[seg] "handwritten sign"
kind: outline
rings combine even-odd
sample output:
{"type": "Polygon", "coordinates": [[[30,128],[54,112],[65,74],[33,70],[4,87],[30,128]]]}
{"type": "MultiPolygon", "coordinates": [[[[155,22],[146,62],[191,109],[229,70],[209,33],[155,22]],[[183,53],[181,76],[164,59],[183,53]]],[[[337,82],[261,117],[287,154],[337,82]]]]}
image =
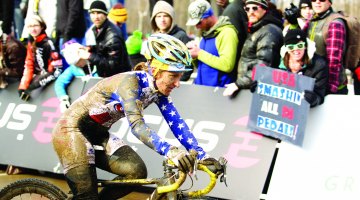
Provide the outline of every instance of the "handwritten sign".
{"type": "Polygon", "coordinates": [[[255,66],[256,71],[254,79],[258,81],[257,87],[253,95],[250,111],[248,127],[251,131],[256,132],[282,140],[287,141],[299,146],[302,146],[306,124],[306,121],[310,107],[309,103],[303,98],[303,94],[304,90],[313,90],[315,79],[305,76],[273,68],[261,66],[255,66]]]}

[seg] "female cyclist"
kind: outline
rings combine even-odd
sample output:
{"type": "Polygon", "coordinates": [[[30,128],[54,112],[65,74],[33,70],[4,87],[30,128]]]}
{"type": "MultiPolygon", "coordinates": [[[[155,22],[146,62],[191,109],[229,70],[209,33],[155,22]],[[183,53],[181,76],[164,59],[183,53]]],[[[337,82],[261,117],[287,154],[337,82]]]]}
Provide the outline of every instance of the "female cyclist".
{"type": "MultiPolygon", "coordinates": [[[[97,193],[96,180],[96,167],[118,175],[121,179],[134,178],[145,178],[147,174],[146,166],[138,154],[122,140],[109,133],[110,127],[121,118],[126,117],[134,135],[146,145],[161,155],[167,156],[175,162],[181,170],[188,172],[192,170],[194,159],[184,150],[180,150],[166,142],[155,133],[144,121],[143,110],[152,103],[156,103],[174,135],[188,151],[192,149],[198,152],[198,159],[204,159],[209,157],[198,144],[196,139],[177,111],[169,95],[175,87],[179,87],[181,76],[191,62],[191,57],[185,45],[174,37],[164,34],[154,34],[148,38],[147,62],[138,64],[136,68],[144,70],[121,73],[100,81],[85,94],[74,102],[62,115],[53,131],[53,144],[64,170],[67,181],[73,193],[75,199],[111,199],[107,196],[111,191],[97,193]],[[100,151],[94,149],[94,145],[102,146],[104,150],[100,151]]],[[[131,188],[125,188],[121,191],[117,191],[116,199],[131,192],[131,188]]]]}

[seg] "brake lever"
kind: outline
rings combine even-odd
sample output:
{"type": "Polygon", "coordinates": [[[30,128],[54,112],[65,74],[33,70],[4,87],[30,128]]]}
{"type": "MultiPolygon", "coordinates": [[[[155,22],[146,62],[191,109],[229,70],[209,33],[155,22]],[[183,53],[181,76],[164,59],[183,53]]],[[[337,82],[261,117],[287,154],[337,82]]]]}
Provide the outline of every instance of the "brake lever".
{"type": "Polygon", "coordinates": [[[218,161],[219,161],[220,165],[222,166],[223,172],[223,173],[220,178],[220,182],[224,182],[225,186],[228,187],[226,180],[227,175],[226,174],[227,162],[228,162],[224,157],[220,157],[218,161]]]}

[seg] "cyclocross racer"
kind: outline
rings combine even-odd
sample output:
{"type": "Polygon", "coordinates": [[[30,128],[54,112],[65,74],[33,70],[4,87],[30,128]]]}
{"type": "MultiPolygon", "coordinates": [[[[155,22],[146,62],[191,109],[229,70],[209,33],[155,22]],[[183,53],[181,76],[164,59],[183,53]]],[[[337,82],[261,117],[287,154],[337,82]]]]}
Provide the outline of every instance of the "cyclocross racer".
{"type": "Polygon", "coordinates": [[[118,175],[122,179],[144,178],[148,175],[145,164],[138,154],[121,139],[109,133],[110,127],[121,118],[126,117],[134,135],[146,145],[160,154],[172,159],[179,169],[188,172],[192,172],[194,160],[185,150],[181,150],[171,145],[157,135],[144,121],[143,110],[152,103],[156,103],[174,135],[188,151],[192,149],[198,152],[197,159],[204,159],[209,157],[200,146],[192,133],[177,111],[169,95],[173,89],[180,86],[180,79],[183,73],[188,70],[184,67],[191,64],[191,57],[186,46],[180,40],[165,34],[154,34],[148,38],[147,45],[146,63],[141,63],[135,68],[141,68],[143,71],[134,71],[122,73],[101,80],[85,94],[75,101],[65,112],[58,121],[53,131],[53,145],[63,167],[66,179],[75,199],[105,199],[118,198],[131,192],[131,188],[125,188],[113,195],[111,189],[106,188],[98,195],[96,184],[96,167],[118,175]]]}

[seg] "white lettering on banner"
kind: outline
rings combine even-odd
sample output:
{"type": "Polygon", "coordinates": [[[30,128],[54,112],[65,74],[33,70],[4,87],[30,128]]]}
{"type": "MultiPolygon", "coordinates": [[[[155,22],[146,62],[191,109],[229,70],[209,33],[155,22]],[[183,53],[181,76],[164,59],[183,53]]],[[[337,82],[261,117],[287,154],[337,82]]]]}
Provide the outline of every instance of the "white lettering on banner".
{"type": "MultiPolygon", "coordinates": [[[[0,128],[5,126],[7,124],[6,128],[13,130],[23,130],[27,129],[31,121],[31,115],[25,113],[29,112],[30,113],[34,113],[36,110],[37,106],[32,104],[21,104],[17,105],[14,103],[9,103],[7,107],[4,112],[3,116],[1,117],[0,124],[0,128]],[[12,118],[14,120],[11,120],[11,116],[12,118]]],[[[1,107],[1,103],[0,101],[0,105],[1,107]]]]}
{"type": "Polygon", "coordinates": [[[278,112],[278,104],[272,102],[264,101],[263,102],[261,107],[261,111],[272,114],[276,115],[280,114],[278,112]]]}
{"type": "Polygon", "coordinates": [[[296,136],[296,129],[291,125],[277,120],[262,116],[258,115],[257,120],[257,127],[258,127],[276,132],[287,136],[293,138],[296,136]]]}
{"type": "MultiPolygon", "coordinates": [[[[211,121],[201,121],[196,123],[191,119],[186,119],[185,121],[188,125],[191,130],[194,125],[193,132],[197,139],[206,140],[206,142],[200,144],[204,149],[206,151],[212,151],[216,146],[219,140],[218,135],[204,130],[213,130],[217,131],[221,133],[225,128],[225,124],[223,123],[211,121]]],[[[144,115],[144,118],[147,124],[161,125],[157,132],[159,136],[163,138],[172,145],[176,146],[180,146],[180,142],[175,138],[166,138],[167,133],[169,132],[169,128],[166,122],[162,116],[150,115],[144,115]]],[[[116,132],[111,132],[120,138],[126,138],[128,142],[136,144],[141,144],[142,142],[135,137],[132,133],[127,120],[125,119],[121,119],[120,127],[116,132]]]]}
{"type": "Polygon", "coordinates": [[[356,186],[355,179],[354,177],[348,177],[330,176],[325,182],[325,188],[330,191],[339,191],[350,192],[355,191],[353,187],[356,186]]]}
{"type": "Polygon", "coordinates": [[[220,134],[225,128],[225,123],[216,122],[212,121],[199,121],[195,126],[193,130],[193,132],[196,138],[199,139],[207,140],[209,142],[205,143],[202,143],[201,145],[206,152],[212,151],[217,145],[219,140],[219,136],[216,134],[207,132],[207,131],[205,133],[205,130],[213,130],[218,131],[220,134]]]}
{"type": "Polygon", "coordinates": [[[260,82],[258,85],[258,89],[257,92],[258,94],[268,96],[286,101],[299,105],[301,105],[302,96],[301,93],[297,92],[298,91],[288,89],[286,88],[260,82]]]}

